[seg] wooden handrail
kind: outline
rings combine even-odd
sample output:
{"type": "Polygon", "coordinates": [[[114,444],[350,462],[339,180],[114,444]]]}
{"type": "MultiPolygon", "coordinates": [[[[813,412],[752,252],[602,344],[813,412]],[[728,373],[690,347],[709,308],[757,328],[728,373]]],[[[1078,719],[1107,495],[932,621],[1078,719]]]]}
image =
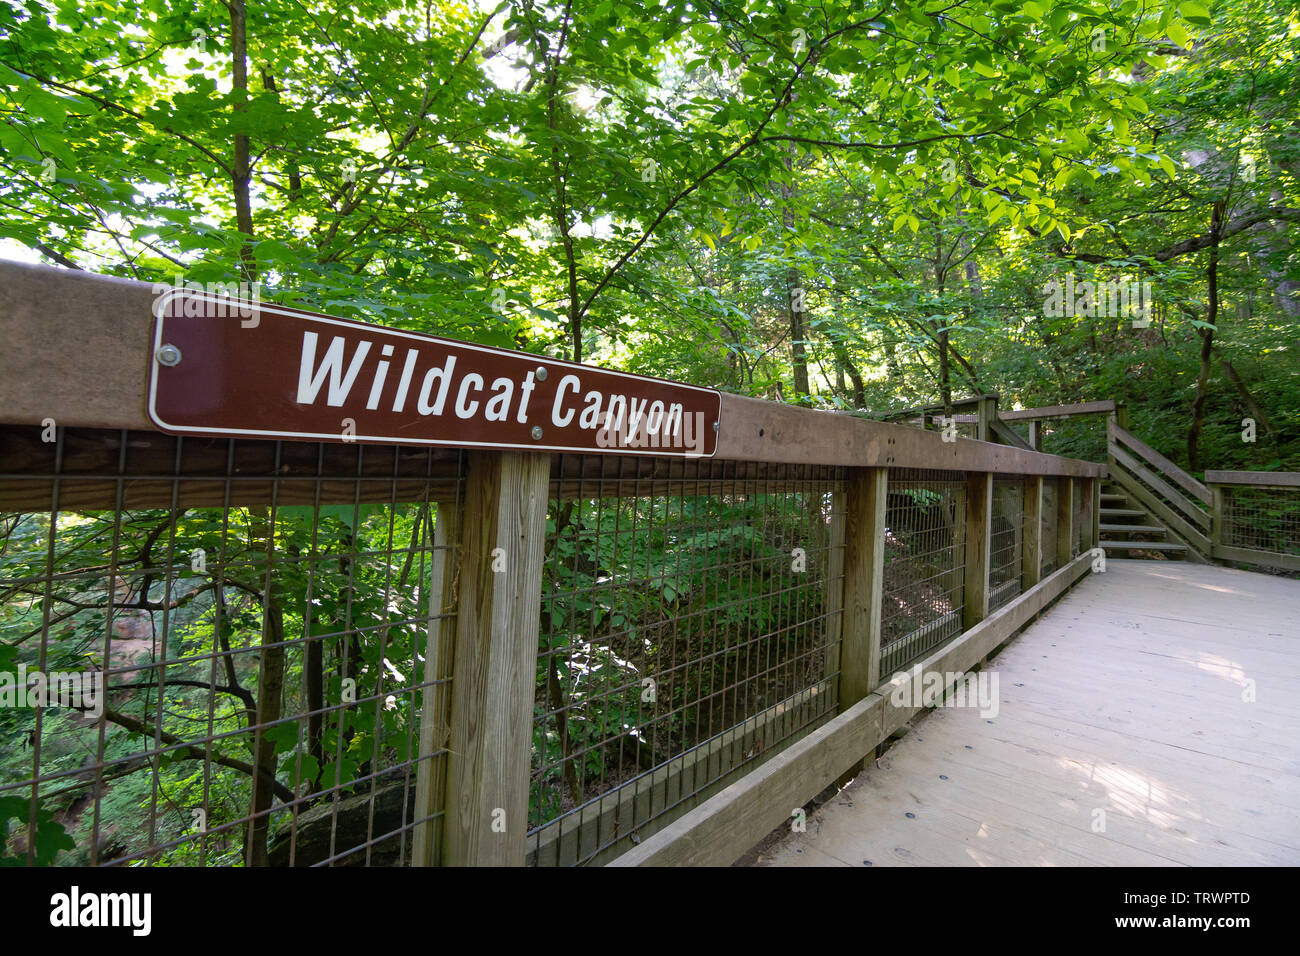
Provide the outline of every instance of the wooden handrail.
{"type": "Polygon", "coordinates": [[[1144,443],[1120,426],[1113,420],[1109,420],[1107,428],[1109,441],[1120,442],[1136,453],[1150,465],[1175,482],[1206,505],[1212,504],[1212,496],[1206,485],[1197,480],[1167,458],[1144,443]]]}
{"type": "Polygon", "coordinates": [[[1003,421],[1027,421],[1069,417],[1092,414],[1113,413],[1117,408],[1117,404],[1113,399],[1096,401],[999,412],[999,418],[1003,421]]]}
{"type": "MultiPolygon", "coordinates": [[[[106,428],[158,433],[146,412],[155,294],[149,283],[25,264],[0,262],[0,318],[6,347],[0,351],[0,424],[35,425],[48,418],[62,427],[106,428]]],[[[716,459],[783,464],[902,467],[1099,478],[1104,472],[1104,465],[963,438],[947,443],[938,432],[723,393],[716,459]]]]}
{"type": "Polygon", "coordinates": [[[1286,488],[1300,487],[1300,472],[1229,471],[1206,471],[1206,484],[1210,484],[1286,488]]]}

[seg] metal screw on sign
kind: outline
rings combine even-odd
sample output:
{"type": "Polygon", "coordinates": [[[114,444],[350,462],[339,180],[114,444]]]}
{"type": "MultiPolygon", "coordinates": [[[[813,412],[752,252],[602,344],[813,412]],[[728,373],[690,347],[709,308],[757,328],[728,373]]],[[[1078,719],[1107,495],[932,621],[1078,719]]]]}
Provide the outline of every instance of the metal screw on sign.
{"type": "Polygon", "coordinates": [[[535,440],[541,439],[543,432],[542,428],[536,425],[531,428],[531,437],[535,440]]]}
{"type": "Polygon", "coordinates": [[[173,367],[179,364],[182,358],[180,350],[176,346],[168,344],[160,347],[155,354],[155,358],[158,363],[164,366],[173,367]]]}
{"type": "MultiPolygon", "coordinates": [[[[548,373],[546,367],[539,367],[536,371],[536,380],[540,382],[546,380],[548,373]]],[[[534,437],[540,437],[540,435],[534,435],[534,437]]]]}
{"type": "Polygon", "coordinates": [[[715,421],[712,426],[714,431],[716,432],[720,431],[720,422],[715,421]]]}

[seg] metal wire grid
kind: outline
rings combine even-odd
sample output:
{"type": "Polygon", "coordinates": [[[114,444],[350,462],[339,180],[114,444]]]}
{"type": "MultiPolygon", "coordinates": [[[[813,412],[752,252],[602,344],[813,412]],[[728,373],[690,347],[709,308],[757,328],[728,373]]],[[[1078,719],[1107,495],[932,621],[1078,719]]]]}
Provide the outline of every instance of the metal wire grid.
{"type": "Polygon", "coordinates": [[[0,627],[0,672],[81,673],[105,687],[97,707],[44,706],[0,708],[0,815],[13,823],[0,854],[22,861],[110,865],[340,865],[408,862],[415,838],[435,843],[442,805],[414,806],[417,776],[442,774],[447,751],[419,732],[425,706],[442,713],[450,694],[450,662],[443,653],[425,667],[444,613],[428,582],[440,548],[434,544],[435,501],[461,499],[459,453],[351,445],[170,438],[151,433],[60,429],[56,441],[42,444],[35,428],[0,429],[0,627]]]}
{"type": "Polygon", "coordinates": [[[638,477],[636,458],[607,459],[594,469],[576,457],[555,469],[569,478],[552,482],[539,641],[530,806],[529,863],[546,865],[599,862],[686,809],[690,799],[835,713],[842,569],[843,469],[809,466],[764,466],[762,477],[748,477],[735,462],[701,462],[694,477],[666,479],[638,477]]]}
{"type": "Polygon", "coordinates": [[[964,589],[966,485],[966,474],[928,469],[893,469],[889,474],[886,519],[885,561],[881,613],[881,674],[884,679],[961,632],[964,589]]]}
{"type": "Polygon", "coordinates": [[[1224,546],[1267,551],[1279,554],[1300,555],[1300,489],[1268,488],[1245,486],[1223,486],[1222,534],[1220,543],[1224,546]]]}
{"type": "Polygon", "coordinates": [[[1092,484],[1088,481],[1076,480],[1075,489],[1075,548],[1073,552],[1077,555],[1082,554],[1090,549],[1092,544],[1093,509],[1092,484]]]}
{"type": "Polygon", "coordinates": [[[1002,606],[1020,594],[1024,530],[1023,517],[1025,482],[1023,477],[995,477],[993,485],[993,507],[991,529],[989,596],[990,611],[1002,606]]]}
{"type": "Polygon", "coordinates": [[[1057,522],[1057,505],[1060,481],[1065,479],[1050,477],[1045,477],[1043,482],[1041,506],[1040,542],[1041,574],[1044,577],[1057,569],[1057,550],[1056,546],[1057,522]]]}

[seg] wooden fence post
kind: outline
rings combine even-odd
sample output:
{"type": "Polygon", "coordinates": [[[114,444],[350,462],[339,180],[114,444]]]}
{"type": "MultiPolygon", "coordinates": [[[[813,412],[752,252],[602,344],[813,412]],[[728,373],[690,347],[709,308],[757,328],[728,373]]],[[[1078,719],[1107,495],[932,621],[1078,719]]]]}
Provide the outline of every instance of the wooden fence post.
{"type": "Polygon", "coordinates": [[[1212,552],[1224,544],[1224,522],[1226,499],[1226,494],[1224,485],[1210,483],[1208,486],[1212,496],[1210,528],[1211,557],[1215,556],[1212,552]]]}
{"type": "Polygon", "coordinates": [[[993,475],[988,472],[970,472],[967,479],[963,613],[963,630],[967,630],[987,618],[989,606],[989,582],[991,542],[993,475]]]}
{"type": "Polygon", "coordinates": [[[1064,567],[1073,558],[1074,510],[1073,506],[1074,494],[1074,479],[1066,476],[1060,476],[1057,481],[1055,565],[1057,569],[1064,567]]]}
{"type": "Polygon", "coordinates": [[[997,420],[998,412],[998,401],[996,397],[983,397],[978,400],[977,409],[978,422],[977,427],[977,439],[981,441],[992,441],[992,424],[997,420]]]}
{"type": "Polygon", "coordinates": [[[1091,477],[1084,477],[1079,480],[1079,496],[1077,504],[1079,522],[1072,540],[1077,543],[1079,552],[1089,550],[1092,546],[1091,538],[1093,525],[1094,491],[1095,479],[1091,477]]]}
{"type": "MultiPolygon", "coordinates": [[[[827,624],[826,636],[827,652],[825,673],[829,676],[839,674],[841,670],[841,648],[844,636],[849,630],[846,624],[844,613],[844,601],[847,589],[845,574],[845,540],[847,517],[847,491],[832,492],[828,540],[828,555],[826,576],[825,609],[827,624]]],[[[836,676],[838,694],[841,678],[836,676]]],[[[836,706],[840,707],[837,695],[836,706]]]]}
{"type": "Polygon", "coordinates": [[[452,723],[443,843],[444,865],[521,865],[525,862],[531,740],[550,461],[548,454],[478,452],[469,454],[461,559],[457,577],[457,619],[452,690],[452,723]]]}
{"type": "Polygon", "coordinates": [[[1101,481],[1095,477],[1092,481],[1092,507],[1091,548],[1095,549],[1100,546],[1100,507],[1101,481]]]}
{"type": "Polygon", "coordinates": [[[1039,475],[1025,477],[1023,506],[1024,542],[1022,550],[1021,575],[1021,589],[1022,593],[1037,585],[1041,578],[1043,477],[1039,475]]]}
{"type": "Polygon", "coordinates": [[[446,791],[446,760],[430,756],[449,745],[450,679],[456,627],[454,590],[459,559],[457,551],[464,518],[463,502],[454,501],[436,501],[433,546],[428,584],[427,628],[421,709],[416,790],[413,818],[416,822],[412,836],[412,866],[433,866],[439,862],[438,842],[439,820],[433,817],[446,791]]]}
{"type": "Polygon", "coordinates": [[[1041,451],[1041,434],[1040,421],[1031,419],[1028,423],[1028,442],[1033,450],[1037,451],[1041,451]]]}
{"type": "Polygon", "coordinates": [[[844,605],[838,701],[841,712],[869,695],[880,684],[881,605],[883,581],[885,524],[888,478],[888,470],[883,467],[850,469],[847,481],[844,563],[844,605]]]}

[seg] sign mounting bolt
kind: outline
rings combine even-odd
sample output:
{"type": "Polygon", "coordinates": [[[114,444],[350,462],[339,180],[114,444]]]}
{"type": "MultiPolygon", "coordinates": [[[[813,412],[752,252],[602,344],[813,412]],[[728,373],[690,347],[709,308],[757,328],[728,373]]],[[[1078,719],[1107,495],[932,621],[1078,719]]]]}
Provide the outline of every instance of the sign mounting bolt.
{"type": "Polygon", "coordinates": [[[543,433],[542,426],[534,425],[531,430],[530,434],[534,440],[538,440],[542,438],[543,433]]]}
{"type": "Polygon", "coordinates": [[[161,365],[168,367],[173,367],[178,365],[181,361],[182,356],[179,348],[173,345],[165,344],[158,348],[155,354],[156,361],[161,365]]]}
{"type": "MultiPolygon", "coordinates": [[[[540,382],[547,380],[548,372],[545,367],[538,367],[535,374],[536,380],[540,382]]],[[[533,437],[539,437],[538,435],[533,437]]]]}
{"type": "Polygon", "coordinates": [[[720,431],[720,422],[714,421],[712,426],[714,431],[716,432],[720,431]]]}

